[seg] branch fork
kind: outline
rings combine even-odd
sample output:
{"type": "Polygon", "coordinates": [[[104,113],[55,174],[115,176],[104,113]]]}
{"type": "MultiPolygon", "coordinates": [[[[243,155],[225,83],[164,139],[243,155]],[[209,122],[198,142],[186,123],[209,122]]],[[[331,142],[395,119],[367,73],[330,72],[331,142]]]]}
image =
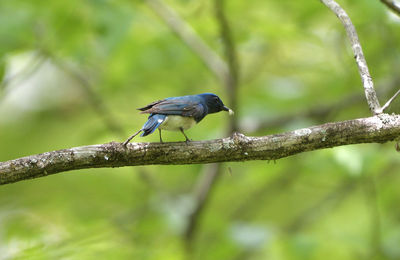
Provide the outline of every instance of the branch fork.
{"type": "MultiPolygon", "coordinates": [[[[364,89],[367,102],[370,109],[373,114],[376,115],[383,113],[384,111],[399,94],[400,89],[382,108],[377,97],[376,90],[375,92],[373,81],[368,68],[356,30],[350,18],[343,8],[334,0],[320,0],[323,4],[327,6],[339,19],[343,25],[346,31],[348,37],[350,41],[353,52],[364,89]]],[[[381,1],[385,3],[389,1],[381,1]]]]}

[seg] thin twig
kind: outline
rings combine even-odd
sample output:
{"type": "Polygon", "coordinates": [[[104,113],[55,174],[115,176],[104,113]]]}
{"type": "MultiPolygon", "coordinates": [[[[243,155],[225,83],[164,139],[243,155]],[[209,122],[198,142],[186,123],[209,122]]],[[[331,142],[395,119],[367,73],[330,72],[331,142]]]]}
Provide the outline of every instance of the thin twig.
{"type": "Polygon", "coordinates": [[[167,5],[161,0],[146,0],[145,2],[159,15],[170,28],[174,32],[180,37],[193,52],[197,54],[209,70],[225,85],[228,80],[228,67],[226,63],[199,37],[189,24],[184,21],[172,8],[167,5]]]}
{"type": "Polygon", "coordinates": [[[352,23],[350,18],[343,8],[337,3],[333,0],[319,0],[324,4],[332,11],[333,11],[342,23],[346,31],[348,37],[350,41],[351,45],[361,78],[365,93],[366,99],[370,109],[373,114],[379,114],[383,112],[376,94],[373,83],[362,49],[355,27],[352,23]]]}
{"type": "Polygon", "coordinates": [[[385,104],[382,108],[382,112],[383,111],[387,108],[389,107],[389,106],[400,93],[400,88],[385,104]]]}
{"type": "Polygon", "coordinates": [[[392,0],[379,0],[384,4],[391,10],[396,14],[399,16],[400,16],[400,6],[399,4],[392,0]]]}

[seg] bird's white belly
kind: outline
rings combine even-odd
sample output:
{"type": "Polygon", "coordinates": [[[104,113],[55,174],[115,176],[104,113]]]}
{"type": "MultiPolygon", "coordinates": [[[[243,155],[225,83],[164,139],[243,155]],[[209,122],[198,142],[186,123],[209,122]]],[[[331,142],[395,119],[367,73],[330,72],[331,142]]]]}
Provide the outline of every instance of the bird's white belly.
{"type": "Polygon", "coordinates": [[[163,123],[158,127],[163,130],[175,131],[179,131],[181,127],[184,131],[185,130],[190,128],[196,124],[196,122],[193,118],[189,117],[185,117],[173,115],[168,115],[170,116],[167,116],[163,123]]]}

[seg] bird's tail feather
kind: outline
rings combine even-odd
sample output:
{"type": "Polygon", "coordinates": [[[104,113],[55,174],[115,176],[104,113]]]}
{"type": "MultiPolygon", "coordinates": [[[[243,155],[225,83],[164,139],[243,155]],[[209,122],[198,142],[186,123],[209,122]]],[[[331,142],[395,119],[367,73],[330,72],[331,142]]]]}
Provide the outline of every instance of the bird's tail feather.
{"type": "Polygon", "coordinates": [[[152,133],[163,123],[166,118],[166,115],[155,114],[151,114],[153,115],[150,115],[147,122],[143,125],[142,129],[143,133],[141,134],[142,138],[144,136],[146,136],[152,133]]]}

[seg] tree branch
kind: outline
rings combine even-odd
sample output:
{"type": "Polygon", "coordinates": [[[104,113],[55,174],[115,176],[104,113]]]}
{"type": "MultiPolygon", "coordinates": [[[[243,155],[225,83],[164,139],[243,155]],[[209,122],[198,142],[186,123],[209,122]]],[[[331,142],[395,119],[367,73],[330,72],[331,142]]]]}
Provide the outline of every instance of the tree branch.
{"type": "Polygon", "coordinates": [[[333,11],[342,23],[345,28],[348,37],[350,41],[351,45],[361,78],[363,85],[367,102],[371,111],[374,114],[379,114],[383,112],[378,100],[373,84],[372,78],[369,71],[362,49],[355,27],[352,23],[350,18],[343,8],[337,3],[333,0],[319,0],[324,4],[332,11],[333,11]]]}
{"type": "Polygon", "coordinates": [[[113,142],[104,144],[78,147],[39,154],[25,157],[0,163],[0,184],[4,184],[66,171],[88,168],[115,167],[145,165],[174,165],[257,160],[274,160],[303,152],[344,145],[364,143],[382,143],[394,140],[400,136],[400,115],[381,114],[376,116],[314,126],[284,133],[259,137],[247,137],[238,133],[228,138],[204,141],[160,143],[136,143],[128,144],[127,149],[120,143],[113,142]]]}

